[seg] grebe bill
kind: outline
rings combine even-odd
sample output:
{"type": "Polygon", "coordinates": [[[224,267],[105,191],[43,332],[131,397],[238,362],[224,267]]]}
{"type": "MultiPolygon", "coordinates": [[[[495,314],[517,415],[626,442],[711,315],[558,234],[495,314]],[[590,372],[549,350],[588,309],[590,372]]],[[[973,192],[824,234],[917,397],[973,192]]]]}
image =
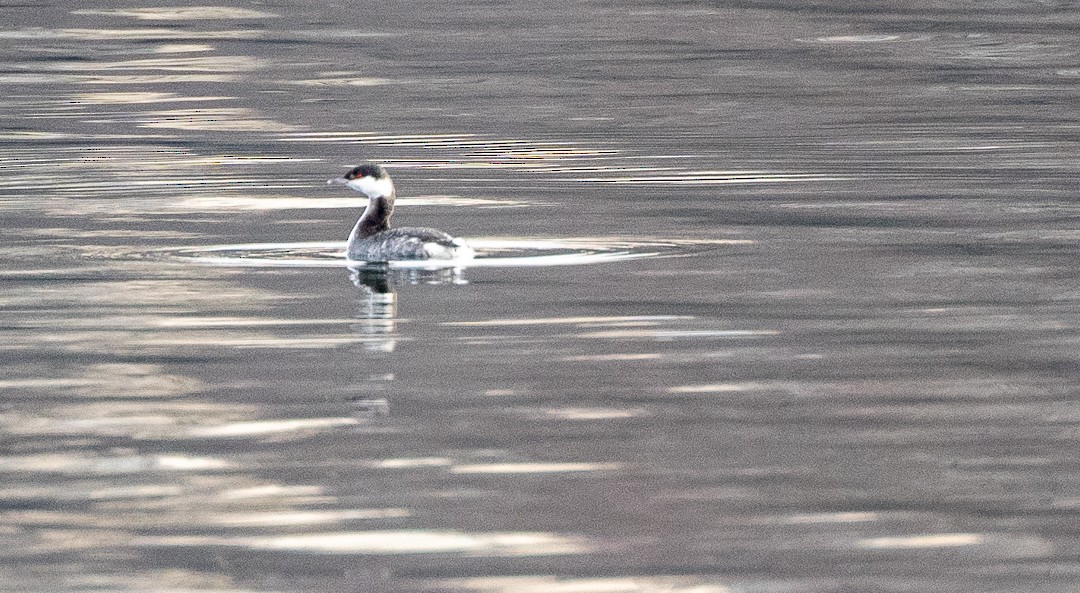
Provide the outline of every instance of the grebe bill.
{"type": "Polygon", "coordinates": [[[363,213],[352,230],[347,243],[347,254],[350,261],[381,262],[397,260],[440,259],[472,259],[476,253],[463,241],[437,229],[420,227],[390,228],[396,192],[393,182],[383,167],[375,163],[365,162],[353,168],[342,177],[329,180],[329,184],[342,184],[367,196],[369,201],[363,213]]]}

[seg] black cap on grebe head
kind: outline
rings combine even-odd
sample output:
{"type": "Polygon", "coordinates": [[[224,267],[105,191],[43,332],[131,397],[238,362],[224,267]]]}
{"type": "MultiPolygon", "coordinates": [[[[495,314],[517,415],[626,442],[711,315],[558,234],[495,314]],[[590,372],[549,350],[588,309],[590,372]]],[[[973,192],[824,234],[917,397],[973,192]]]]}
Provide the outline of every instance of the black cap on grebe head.
{"type": "Polygon", "coordinates": [[[384,168],[379,164],[372,162],[364,162],[352,169],[344,175],[344,179],[351,180],[369,176],[378,180],[388,177],[384,168]]]}
{"type": "Polygon", "coordinates": [[[371,162],[365,162],[349,170],[343,177],[328,180],[328,184],[342,184],[352,189],[363,193],[369,198],[385,198],[392,203],[394,194],[394,183],[381,165],[371,162]]]}

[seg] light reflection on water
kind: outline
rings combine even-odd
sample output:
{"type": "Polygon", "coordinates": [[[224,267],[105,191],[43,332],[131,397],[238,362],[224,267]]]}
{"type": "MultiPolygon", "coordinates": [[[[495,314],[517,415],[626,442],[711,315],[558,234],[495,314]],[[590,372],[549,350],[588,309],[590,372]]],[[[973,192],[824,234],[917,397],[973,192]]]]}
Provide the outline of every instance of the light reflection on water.
{"type": "Polygon", "coordinates": [[[319,553],[382,555],[451,553],[467,556],[521,556],[582,553],[588,551],[588,544],[580,539],[552,534],[520,532],[496,533],[408,530],[400,531],[341,532],[265,538],[257,537],[232,539],[211,537],[160,537],[136,539],[134,544],[144,546],[236,546],[260,550],[282,550],[319,553]]]}
{"type": "Polygon", "coordinates": [[[141,20],[204,20],[278,18],[278,14],[248,9],[214,6],[206,7],[167,7],[120,9],[79,9],[71,11],[71,14],[82,15],[101,15],[131,17],[141,20]]]}

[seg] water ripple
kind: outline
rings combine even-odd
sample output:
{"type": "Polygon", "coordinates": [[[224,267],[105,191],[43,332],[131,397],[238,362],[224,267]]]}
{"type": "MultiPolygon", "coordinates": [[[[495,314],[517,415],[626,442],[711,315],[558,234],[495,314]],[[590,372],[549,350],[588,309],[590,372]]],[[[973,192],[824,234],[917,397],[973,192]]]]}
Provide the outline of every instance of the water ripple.
{"type": "Polygon", "coordinates": [[[53,29],[38,27],[30,27],[16,30],[0,31],[0,39],[50,40],[65,39],[84,41],[141,41],[202,39],[227,40],[257,39],[263,36],[265,32],[258,30],[195,31],[188,29],[156,28],[136,29],[132,28],[112,29],[69,28],[53,29]]]}
{"type": "Polygon", "coordinates": [[[16,64],[16,66],[37,71],[71,71],[76,72],[103,71],[156,70],[178,72],[247,72],[255,69],[260,65],[256,59],[248,56],[227,56],[146,58],[108,62],[100,61],[65,61],[46,64],[35,63],[25,64],[16,64]]]}
{"type": "MultiPolygon", "coordinates": [[[[753,243],[748,240],[715,240],[596,238],[529,239],[525,238],[465,238],[466,242],[477,251],[477,258],[469,260],[422,260],[389,262],[389,269],[422,270],[453,268],[558,266],[592,264],[664,256],[670,257],[690,255],[720,246],[753,243]]],[[[348,261],[344,256],[344,245],[340,242],[238,244],[174,248],[138,252],[118,251],[96,254],[119,259],[141,258],[191,262],[203,265],[231,267],[345,267],[364,263],[348,261]]]]}

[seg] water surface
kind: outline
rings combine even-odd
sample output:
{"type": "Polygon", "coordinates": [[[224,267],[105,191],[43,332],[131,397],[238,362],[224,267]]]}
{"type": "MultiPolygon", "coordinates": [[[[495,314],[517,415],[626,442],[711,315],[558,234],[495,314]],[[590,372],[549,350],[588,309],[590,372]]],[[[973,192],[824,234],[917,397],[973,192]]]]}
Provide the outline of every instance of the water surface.
{"type": "Polygon", "coordinates": [[[696,593],[830,591],[1072,591],[1078,578],[1077,314],[1079,18],[1069,3],[839,3],[824,1],[714,4],[569,2],[414,6],[397,2],[123,7],[92,2],[19,4],[0,8],[0,312],[0,591],[124,592],[419,591],[495,593],[696,593]],[[350,270],[339,252],[363,202],[323,183],[363,158],[384,162],[399,184],[396,224],[441,227],[476,243],[484,257],[463,269],[350,270]]]}

